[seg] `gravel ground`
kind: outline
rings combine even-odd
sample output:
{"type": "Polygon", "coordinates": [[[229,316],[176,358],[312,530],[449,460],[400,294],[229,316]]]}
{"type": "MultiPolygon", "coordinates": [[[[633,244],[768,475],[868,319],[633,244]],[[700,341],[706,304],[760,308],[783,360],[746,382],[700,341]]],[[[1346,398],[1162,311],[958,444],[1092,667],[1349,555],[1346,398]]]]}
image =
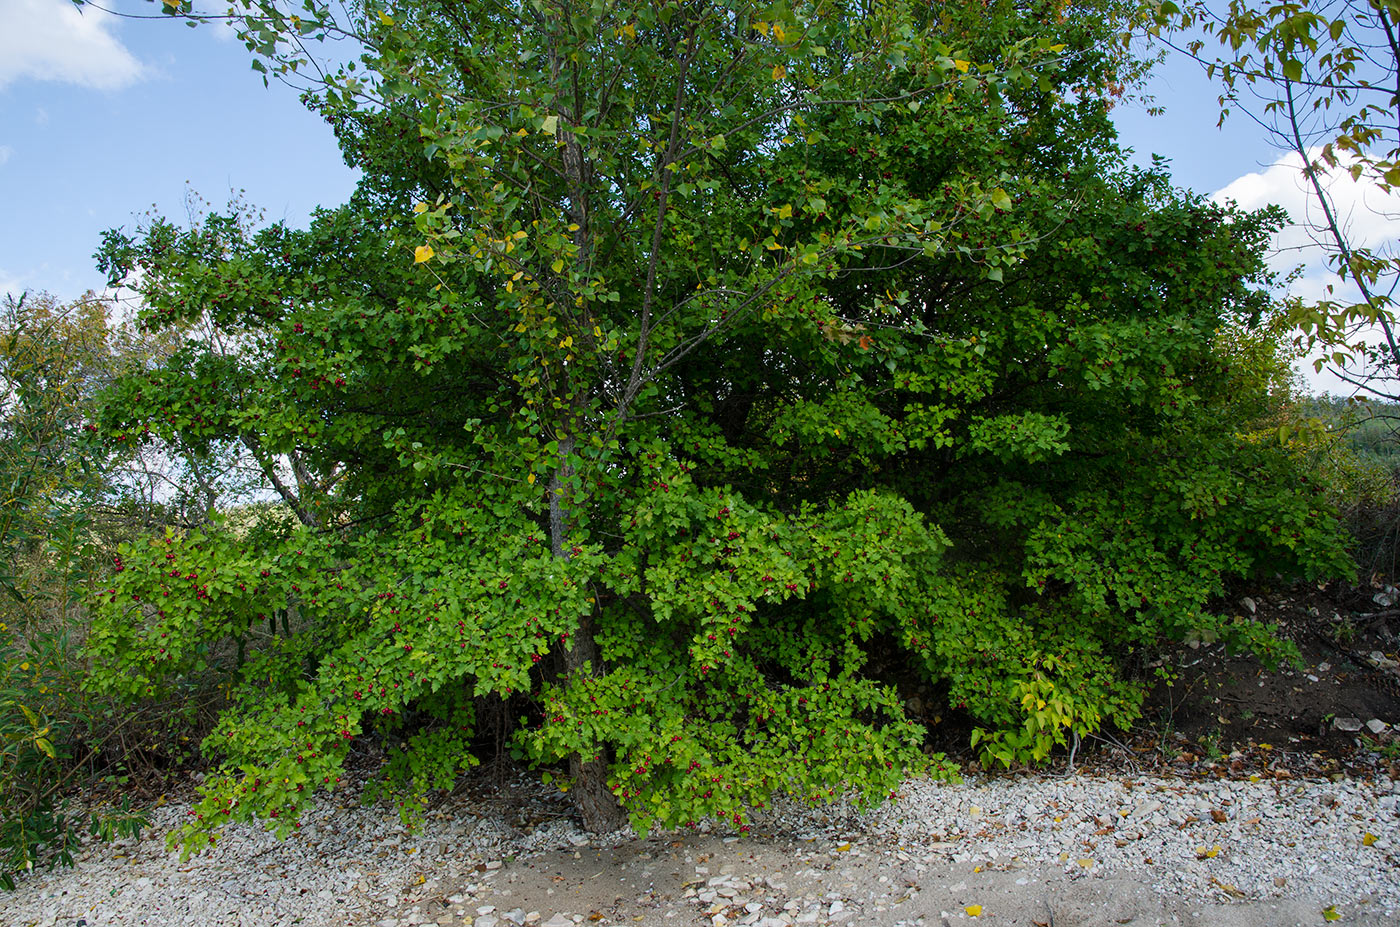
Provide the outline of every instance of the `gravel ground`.
{"type": "Polygon", "coordinates": [[[256,828],[230,827],[215,850],[182,863],[164,848],[164,833],[184,817],[186,806],[174,802],[157,809],[144,839],[88,847],[77,869],[36,873],[0,901],[0,923],[8,927],[94,927],[116,925],[407,927],[417,924],[563,927],[580,923],[784,927],[795,924],[939,925],[957,922],[1023,924],[1256,924],[1395,923],[1400,902],[1400,781],[1304,781],[1295,779],[1197,780],[1081,775],[974,778],[957,787],[910,780],[894,802],[863,816],[840,807],[777,806],[744,839],[706,830],[638,839],[629,831],[591,839],[574,825],[565,796],[531,778],[471,786],[433,806],[419,831],[408,835],[388,807],[360,807],[349,793],[327,796],[293,838],[281,843],[256,828]]]}

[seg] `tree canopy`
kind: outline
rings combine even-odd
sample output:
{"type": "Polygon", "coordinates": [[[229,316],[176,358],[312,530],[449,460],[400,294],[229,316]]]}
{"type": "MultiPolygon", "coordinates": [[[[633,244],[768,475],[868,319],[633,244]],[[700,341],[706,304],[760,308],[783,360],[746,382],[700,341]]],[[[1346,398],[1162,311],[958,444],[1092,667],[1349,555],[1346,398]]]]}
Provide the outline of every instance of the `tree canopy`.
{"type": "Polygon", "coordinates": [[[319,213],[309,228],[250,231],[232,215],[108,236],[102,266],[141,288],[144,325],[191,335],[166,361],[109,389],[97,426],[112,446],[152,439],[242,443],[295,518],[166,533],[127,546],[99,601],[90,645],[99,685],[137,697],[160,695],[239,645],[234,702],[205,746],[225,760],[179,840],[196,849],[226,821],[261,817],[286,830],[317,789],[335,786],[355,739],[375,735],[391,746],[383,784],[408,807],[471,763],[478,716],[505,703],[520,718],[513,748],[532,764],[561,765],[588,827],[677,825],[713,818],[739,827],[774,794],[879,800],[910,772],[939,768],[893,684],[920,679],[973,719],[986,762],[1037,762],[1071,737],[1135,718],[1143,686],[1129,672],[1144,650],[1165,639],[1223,639],[1273,657],[1280,647],[1264,628],[1213,606],[1232,581],[1257,575],[1320,578],[1346,569],[1335,521],[1285,452],[1241,434],[1268,396],[1219,349],[1219,332],[1268,310],[1261,249],[1279,217],[1215,207],[1123,162],[1105,113],[1132,68],[1111,40],[1128,11],[1109,3],[534,3],[365,4],[347,25],[310,5],[297,16],[253,3],[243,24],[263,69],[305,72],[297,36],[352,33],[366,51],[356,66],[327,74],[313,98],[366,178],[349,204],[319,213]]]}

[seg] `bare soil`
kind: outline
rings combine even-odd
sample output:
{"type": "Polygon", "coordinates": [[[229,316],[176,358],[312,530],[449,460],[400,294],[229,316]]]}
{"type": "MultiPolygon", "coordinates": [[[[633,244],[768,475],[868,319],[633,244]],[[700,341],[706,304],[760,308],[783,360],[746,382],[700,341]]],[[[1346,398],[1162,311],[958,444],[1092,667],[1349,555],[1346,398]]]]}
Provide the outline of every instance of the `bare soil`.
{"type": "Polygon", "coordinates": [[[1278,627],[1281,636],[1298,646],[1302,665],[1267,670],[1251,657],[1229,655],[1222,646],[1177,647],[1163,655],[1162,664],[1176,676],[1170,683],[1158,684],[1148,698],[1142,725],[1131,740],[1132,751],[1143,757],[1155,749],[1161,761],[1179,769],[1197,768],[1211,771],[1288,770],[1296,774],[1371,774],[1387,770],[1393,774],[1400,756],[1400,669],[1395,662],[1400,650],[1400,610],[1390,607],[1400,596],[1393,587],[1379,583],[1362,587],[1335,584],[1240,597],[1235,608],[1278,627]],[[1375,732],[1365,725],[1378,720],[1387,726],[1375,732]]]}

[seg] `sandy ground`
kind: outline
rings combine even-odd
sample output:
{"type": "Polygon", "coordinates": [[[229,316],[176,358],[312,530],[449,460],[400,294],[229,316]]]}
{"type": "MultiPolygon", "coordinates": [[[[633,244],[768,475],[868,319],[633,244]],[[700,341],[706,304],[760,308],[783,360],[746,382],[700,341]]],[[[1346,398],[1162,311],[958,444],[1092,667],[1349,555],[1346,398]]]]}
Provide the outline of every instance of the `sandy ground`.
{"type": "Polygon", "coordinates": [[[716,915],[735,925],[747,912],[734,900],[760,905],[765,917],[777,916],[790,903],[797,923],[840,923],[890,927],[902,924],[1022,925],[1029,927],[1198,924],[1219,927],[1282,927],[1326,923],[1323,912],[1332,905],[1347,925],[1395,925],[1397,917],[1375,907],[1365,898],[1296,898],[1239,901],[1223,886],[1217,899],[1175,897],[1157,886],[1163,873],[1147,866],[1141,872],[1100,877],[1090,872],[946,862],[926,864],[859,846],[838,854],[814,854],[801,841],[763,838],[732,843],[704,836],[679,839],[649,839],[611,848],[553,852],[516,863],[509,862],[483,880],[485,889],[472,894],[472,913],[489,905],[504,924],[506,911],[542,912],[541,921],[558,911],[575,912],[596,923],[713,927],[716,915]],[[727,871],[753,887],[707,904],[696,900],[701,884],[727,871]]]}

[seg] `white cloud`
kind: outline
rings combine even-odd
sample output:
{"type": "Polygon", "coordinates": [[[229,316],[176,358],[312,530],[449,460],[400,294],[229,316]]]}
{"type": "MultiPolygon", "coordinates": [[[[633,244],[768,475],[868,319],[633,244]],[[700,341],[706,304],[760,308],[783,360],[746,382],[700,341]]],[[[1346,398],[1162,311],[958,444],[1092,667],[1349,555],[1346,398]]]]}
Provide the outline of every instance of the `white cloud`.
{"type": "MultiPolygon", "coordinates": [[[[1246,209],[1258,209],[1273,203],[1285,207],[1293,223],[1276,234],[1270,265],[1283,275],[1302,264],[1303,273],[1290,282],[1288,294],[1310,303],[1329,299],[1345,304],[1361,301],[1361,294],[1352,281],[1344,281],[1333,272],[1325,256],[1332,251],[1330,237],[1320,227],[1324,216],[1302,171],[1302,159],[1292,153],[1260,172],[1243,175],[1209,197],[1216,203],[1231,201],[1246,209]]],[[[1367,180],[1354,181],[1341,165],[1323,180],[1349,245],[1393,253],[1400,238],[1400,194],[1385,194],[1367,180]]],[[[1317,373],[1309,358],[1298,367],[1310,390],[1349,396],[1356,388],[1332,374],[1330,364],[1317,373]]],[[[1374,343],[1380,332],[1365,327],[1350,337],[1374,343]]],[[[1365,371],[1348,364],[1353,379],[1365,379],[1365,371]]],[[[1318,149],[1309,153],[1316,158],[1318,149]]]]}
{"type": "Polygon", "coordinates": [[[0,300],[7,296],[19,297],[27,288],[22,278],[11,273],[0,267],[0,300]]]}
{"type": "MultiPolygon", "coordinates": [[[[1278,234],[1274,243],[1280,254],[1273,264],[1280,269],[1289,269],[1298,264],[1321,267],[1324,262],[1324,252],[1315,242],[1321,240],[1330,243],[1321,230],[1324,216],[1302,172],[1302,160],[1297,154],[1289,154],[1262,171],[1243,175],[1212,195],[1209,199],[1218,203],[1233,201],[1245,209],[1256,209],[1271,204],[1283,205],[1293,222],[1278,234]]],[[[1400,194],[1386,195],[1366,179],[1354,182],[1343,164],[1326,175],[1323,185],[1332,200],[1336,213],[1350,246],[1381,248],[1400,239],[1400,194]]],[[[1309,153],[1315,157],[1319,151],[1315,149],[1309,153]]]]}
{"type": "Polygon", "coordinates": [[[141,78],[146,68],[111,33],[116,17],[87,5],[81,11],[69,0],[0,0],[0,90],[15,81],[25,79],[54,81],[107,90],[128,86],[141,78]]]}

